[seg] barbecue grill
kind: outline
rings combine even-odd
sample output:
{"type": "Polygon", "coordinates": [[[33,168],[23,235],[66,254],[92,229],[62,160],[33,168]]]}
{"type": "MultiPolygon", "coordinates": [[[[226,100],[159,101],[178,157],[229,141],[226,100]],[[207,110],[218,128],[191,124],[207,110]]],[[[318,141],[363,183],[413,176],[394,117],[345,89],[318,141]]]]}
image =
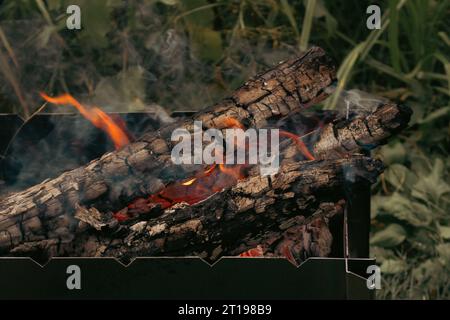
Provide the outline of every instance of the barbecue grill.
{"type": "MultiPolygon", "coordinates": [[[[96,298],[175,298],[179,299],[194,298],[284,298],[288,299],[305,298],[335,298],[346,299],[374,297],[374,291],[367,288],[367,267],[375,263],[369,257],[370,205],[370,185],[356,187],[348,186],[345,214],[330,226],[334,240],[331,254],[326,258],[310,258],[299,267],[294,266],[284,259],[277,258],[251,259],[225,257],[211,265],[199,258],[193,257],[159,258],[138,258],[127,266],[112,258],[54,258],[49,263],[25,258],[0,258],[0,298],[60,298],[65,297],[96,298]],[[64,282],[53,279],[65,276],[65,267],[75,263],[82,268],[86,286],[79,292],[70,292],[63,286],[64,282]],[[29,285],[19,289],[15,279],[20,279],[29,285]]],[[[102,131],[92,127],[78,114],[55,114],[45,113],[35,115],[26,123],[18,115],[4,114],[0,116],[0,154],[2,154],[0,170],[3,192],[27,187],[35,184],[46,178],[55,176],[65,170],[76,167],[95,159],[114,147],[102,131]],[[78,134],[81,127],[86,131],[81,142],[78,134]],[[65,160],[59,162],[58,156],[63,149],[65,160]],[[31,161],[33,165],[23,165],[31,161]]],[[[144,130],[157,129],[160,124],[153,113],[112,113],[112,117],[122,117],[133,136],[139,136],[144,130]]],[[[192,112],[175,112],[171,117],[178,118],[189,116],[192,112]]]]}

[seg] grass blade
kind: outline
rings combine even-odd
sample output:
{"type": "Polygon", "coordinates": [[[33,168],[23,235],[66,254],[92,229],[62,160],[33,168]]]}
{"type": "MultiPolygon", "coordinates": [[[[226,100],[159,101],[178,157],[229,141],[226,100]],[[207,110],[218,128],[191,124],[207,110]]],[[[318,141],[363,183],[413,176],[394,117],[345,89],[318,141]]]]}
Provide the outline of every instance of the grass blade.
{"type": "Polygon", "coordinates": [[[312,26],[312,22],[313,22],[316,4],[316,0],[307,0],[305,13],[303,21],[302,29],[300,37],[300,50],[303,52],[307,50],[312,26]]]}
{"type": "Polygon", "coordinates": [[[355,47],[346,57],[343,62],[340,66],[337,73],[337,77],[339,81],[334,93],[327,101],[325,105],[325,109],[334,109],[339,98],[342,92],[345,88],[345,86],[350,76],[352,70],[361,53],[365,47],[365,42],[362,42],[355,47]]]}
{"type": "Polygon", "coordinates": [[[399,34],[399,24],[398,20],[399,16],[399,12],[395,9],[398,3],[398,0],[389,0],[389,15],[390,21],[388,29],[388,36],[390,56],[393,68],[397,72],[401,72],[400,61],[400,53],[398,40],[399,34]]]}
{"type": "Polygon", "coordinates": [[[299,31],[296,20],[295,19],[292,7],[289,4],[287,0],[281,0],[281,9],[288,19],[291,26],[292,27],[297,38],[299,37],[299,31]]]}

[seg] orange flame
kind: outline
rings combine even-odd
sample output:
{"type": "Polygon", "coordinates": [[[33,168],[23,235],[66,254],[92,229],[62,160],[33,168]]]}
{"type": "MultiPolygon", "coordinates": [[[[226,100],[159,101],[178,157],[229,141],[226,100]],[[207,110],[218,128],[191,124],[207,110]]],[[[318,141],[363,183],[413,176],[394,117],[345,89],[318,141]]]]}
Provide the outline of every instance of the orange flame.
{"type": "Polygon", "coordinates": [[[290,138],[297,146],[297,147],[300,151],[307,159],[311,160],[315,160],[315,158],[310,152],[303,141],[302,142],[301,137],[294,134],[286,131],[280,130],[279,132],[281,136],[284,136],[290,138]]]}
{"type": "Polygon", "coordinates": [[[44,93],[40,93],[43,99],[51,103],[59,105],[71,105],[77,109],[83,117],[84,117],[88,120],[95,126],[100,129],[104,131],[109,135],[112,140],[114,144],[116,149],[118,149],[126,145],[130,142],[129,138],[124,129],[122,125],[115,121],[108,115],[98,107],[88,108],[85,107],[69,94],[63,94],[59,96],[55,97],[50,97],[44,93]]]}
{"type": "Polygon", "coordinates": [[[254,248],[252,248],[246,251],[239,254],[239,257],[260,257],[264,256],[264,252],[263,248],[259,245],[258,245],[254,248]]]}
{"type": "Polygon", "coordinates": [[[229,117],[225,119],[224,123],[227,129],[228,128],[234,128],[245,129],[244,125],[238,121],[238,120],[234,118],[229,117]]]}
{"type": "Polygon", "coordinates": [[[196,178],[193,178],[187,181],[182,183],[183,186],[188,186],[195,182],[196,180],[196,178]]]}

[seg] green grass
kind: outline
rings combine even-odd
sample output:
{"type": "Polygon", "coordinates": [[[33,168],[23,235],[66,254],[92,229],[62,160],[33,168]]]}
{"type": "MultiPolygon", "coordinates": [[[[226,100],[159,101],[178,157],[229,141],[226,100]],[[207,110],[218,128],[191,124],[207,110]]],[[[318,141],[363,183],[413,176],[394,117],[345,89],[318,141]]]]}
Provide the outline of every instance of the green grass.
{"type": "Polygon", "coordinates": [[[255,73],[314,44],[322,46],[339,62],[339,85],[336,94],[325,102],[325,107],[333,108],[342,89],[357,88],[382,95],[413,108],[414,114],[410,128],[376,153],[389,166],[373,190],[373,222],[372,253],[377,256],[383,272],[383,288],[378,294],[378,298],[449,298],[450,232],[449,150],[450,86],[449,37],[450,1],[426,0],[396,0],[380,1],[383,16],[381,30],[369,31],[366,27],[366,8],[372,1],[308,0],[304,1],[272,0],[219,1],[193,0],[129,1],[125,8],[120,1],[48,0],[25,1],[5,0],[0,14],[0,112],[18,112],[27,118],[40,107],[41,101],[36,93],[42,90],[52,93],[68,91],[107,109],[126,111],[144,109],[149,102],[157,102],[169,110],[186,110],[199,109],[218,100],[255,73]],[[81,4],[83,30],[76,32],[65,31],[64,6],[75,3],[81,4]],[[25,28],[24,19],[29,21],[25,28]]]}

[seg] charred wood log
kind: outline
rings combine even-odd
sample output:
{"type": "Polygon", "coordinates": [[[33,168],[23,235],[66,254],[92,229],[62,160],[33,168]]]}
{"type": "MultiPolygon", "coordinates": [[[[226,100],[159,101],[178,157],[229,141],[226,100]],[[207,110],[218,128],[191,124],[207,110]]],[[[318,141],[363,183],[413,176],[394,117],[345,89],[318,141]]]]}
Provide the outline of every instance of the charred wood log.
{"type": "MultiPolygon", "coordinates": [[[[9,222],[6,228],[0,229],[0,247],[7,251],[26,242],[26,246],[35,245],[40,241],[44,240],[39,246],[49,243],[55,244],[60,242],[69,243],[74,239],[76,235],[92,227],[98,230],[107,229],[114,229],[117,221],[110,219],[110,210],[101,211],[97,206],[90,206],[85,204],[75,203],[72,211],[68,210],[65,214],[51,218],[44,216],[10,215],[10,220],[4,219],[2,223],[9,222]]],[[[378,106],[373,113],[364,118],[358,117],[349,120],[341,119],[328,124],[320,130],[319,134],[313,139],[312,148],[323,157],[328,157],[332,158],[336,156],[335,150],[339,150],[339,156],[353,153],[365,148],[370,148],[379,144],[391,134],[404,127],[409,120],[410,112],[408,108],[389,103],[378,106]],[[349,147],[345,148],[339,145],[344,143],[349,147]],[[364,126],[358,125],[363,122],[364,126]]],[[[298,161],[297,157],[298,153],[296,146],[289,141],[284,141],[281,146],[283,159],[282,163],[286,164],[298,161]]],[[[42,184],[34,187],[37,191],[41,189],[44,193],[47,189],[47,181],[42,184]]],[[[142,213],[156,213],[153,208],[142,208],[142,213]]],[[[18,193],[12,198],[20,203],[22,193],[18,193]]],[[[250,175],[258,177],[257,168],[250,175]]],[[[129,203],[137,195],[126,199],[129,203]]],[[[359,171],[358,167],[354,167],[353,171],[359,171]]],[[[46,195],[51,199],[52,193],[46,195]]]]}
{"type": "Polygon", "coordinates": [[[346,155],[363,150],[371,150],[377,146],[385,143],[388,138],[402,130],[408,125],[412,112],[410,108],[392,103],[381,103],[373,112],[366,115],[362,114],[348,120],[342,119],[338,119],[328,124],[322,129],[318,139],[314,144],[313,151],[315,156],[320,159],[339,158],[346,155]]]}
{"type": "Polygon", "coordinates": [[[89,206],[94,202],[96,208],[103,212],[124,206],[133,198],[155,193],[170,182],[188,177],[201,169],[202,165],[178,166],[173,164],[170,155],[172,149],[171,134],[175,128],[186,128],[192,130],[194,120],[203,121],[203,129],[212,128],[222,129],[228,126],[228,119],[233,118],[247,127],[263,127],[267,119],[283,116],[294,110],[307,107],[324,99],[330,92],[330,88],[336,80],[335,68],[330,59],[321,48],[314,47],[301,56],[282,63],[267,72],[257,76],[239,88],[227,99],[195,115],[192,119],[163,128],[157,132],[149,133],[122,149],[105,155],[83,167],[66,172],[51,180],[47,180],[22,192],[11,194],[0,201],[0,249],[15,244],[52,238],[63,238],[73,233],[73,228],[79,221],[73,216],[78,205],[89,206]],[[38,230],[46,230],[45,235],[35,236],[38,230]]]}
{"type": "MultiPolygon", "coordinates": [[[[349,183],[356,184],[375,180],[383,168],[381,162],[360,156],[355,156],[347,159],[308,161],[285,163],[280,167],[280,172],[273,177],[254,175],[237,183],[234,187],[215,194],[202,202],[192,205],[181,203],[163,210],[151,212],[149,216],[140,216],[143,221],[132,221],[130,225],[117,224],[112,216],[98,215],[101,220],[96,222],[102,232],[89,228],[74,238],[74,234],[66,238],[62,237],[24,243],[15,246],[9,251],[9,255],[30,255],[45,250],[49,256],[112,256],[128,261],[137,256],[188,255],[197,255],[209,261],[213,261],[223,255],[228,255],[251,249],[254,243],[260,240],[267,245],[266,251],[276,254],[282,249],[276,246],[276,242],[287,244],[293,241],[289,234],[311,221],[306,218],[321,210],[321,206],[327,202],[338,203],[334,210],[339,211],[342,205],[339,201],[345,197],[345,185],[349,183]]],[[[329,244],[324,237],[325,243],[315,247],[291,249],[294,260],[298,263],[314,250],[318,253],[326,254],[329,244]]],[[[81,220],[75,228],[83,229],[87,223],[81,220]]],[[[89,219],[95,219],[90,211],[89,219]]],[[[96,224],[92,220],[89,224],[96,224]]]]}
{"type": "Polygon", "coordinates": [[[119,209],[128,210],[131,201],[153,195],[175,182],[192,176],[206,167],[202,165],[174,165],[169,154],[174,145],[170,138],[174,128],[185,128],[193,132],[193,120],[202,121],[204,130],[211,128],[226,129],[231,118],[246,127],[264,128],[268,121],[281,118],[322,100],[328,95],[335,79],[335,70],[329,59],[320,48],[313,48],[301,57],[283,63],[271,70],[250,80],[230,97],[184,121],[145,135],[121,150],[109,153],[83,167],[69,171],[57,177],[0,200],[0,252],[12,256],[26,255],[42,261],[51,256],[114,256],[128,262],[136,256],[197,255],[211,262],[224,255],[236,255],[256,247],[265,256],[286,256],[294,263],[299,263],[309,256],[326,256],[331,248],[332,237],[328,227],[328,221],[342,212],[345,185],[372,182],[384,168],[380,162],[354,154],[378,145],[407,125],[411,114],[410,109],[387,102],[380,103],[376,108],[348,119],[337,117],[307,137],[305,141],[318,160],[304,161],[292,141],[283,141],[281,145],[282,163],[279,173],[271,177],[261,177],[257,166],[249,167],[246,178],[194,204],[180,203],[166,207],[145,203],[132,209],[140,213],[131,219],[120,223],[114,214],[119,209]]]}
{"type": "Polygon", "coordinates": [[[299,265],[304,261],[310,257],[327,257],[331,254],[334,237],[331,231],[330,223],[337,222],[339,217],[342,219],[345,204],[345,200],[341,200],[336,203],[321,203],[317,211],[310,216],[306,218],[300,215],[293,218],[288,224],[280,225],[279,230],[262,232],[249,239],[235,249],[230,251],[231,256],[239,254],[240,257],[253,257],[257,256],[272,257],[281,257],[286,258],[295,265],[299,265]],[[249,246],[253,246],[254,248],[246,251],[244,249],[249,246]]]}

